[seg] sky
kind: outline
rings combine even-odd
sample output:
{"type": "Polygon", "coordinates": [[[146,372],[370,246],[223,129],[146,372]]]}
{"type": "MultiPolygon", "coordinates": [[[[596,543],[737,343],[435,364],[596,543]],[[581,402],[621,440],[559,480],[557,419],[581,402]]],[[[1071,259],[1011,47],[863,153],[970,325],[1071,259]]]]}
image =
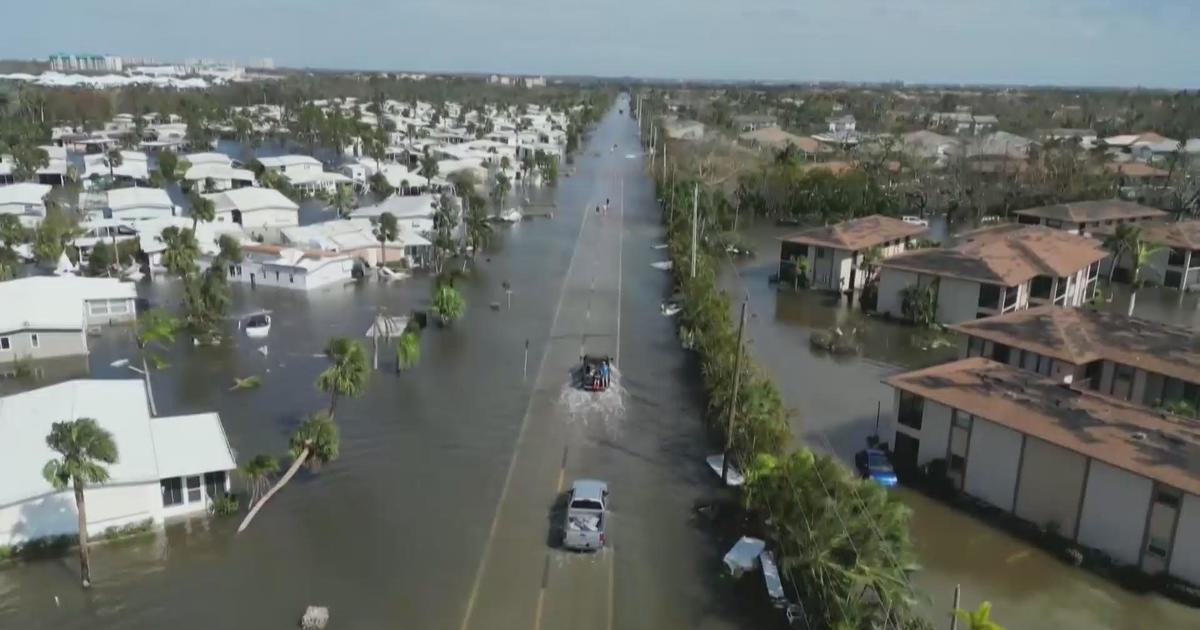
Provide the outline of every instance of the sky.
{"type": "Polygon", "coordinates": [[[5,8],[0,58],[43,58],[55,52],[83,52],[175,60],[209,58],[239,61],[268,57],[287,67],[734,80],[849,81],[1136,86],[1178,88],[1200,88],[1200,37],[1195,36],[1200,0],[589,0],[167,0],[11,0],[5,8]]]}

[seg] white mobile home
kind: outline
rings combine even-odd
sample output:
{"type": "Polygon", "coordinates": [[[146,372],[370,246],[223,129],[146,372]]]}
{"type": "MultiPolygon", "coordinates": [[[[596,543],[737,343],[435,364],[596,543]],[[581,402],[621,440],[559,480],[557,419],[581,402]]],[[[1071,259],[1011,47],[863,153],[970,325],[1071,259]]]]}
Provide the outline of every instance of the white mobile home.
{"type": "Polygon", "coordinates": [[[51,186],[44,184],[24,182],[0,186],[0,214],[16,215],[22,226],[29,228],[37,227],[45,217],[46,212],[45,199],[51,190],[51,186]]]}
{"type": "Polygon", "coordinates": [[[107,191],[106,198],[107,217],[127,222],[168,218],[177,214],[177,208],[165,190],[156,188],[122,188],[107,191]]]}
{"type": "Polygon", "coordinates": [[[6,481],[0,485],[0,547],[51,536],[77,534],[78,518],[72,490],[56,491],[40,474],[46,462],[58,456],[45,445],[53,423],[89,416],[112,435],[118,450],[118,462],[108,466],[109,481],[85,489],[88,534],[99,535],[109,528],[149,521],[159,526],[169,518],[205,513],[214,500],[230,491],[230,475],[237,465],[217,413],[167,417],[151,417],[142,380],[74,380],[0,398],[0,474],[6,481]]]}
{"type": "MultiPolygon", "coordinates": [[[[345,254],[261,244],[243,244],[242,249],[243,261],[228,270],[230,280],[249,284],[254,287],[269,286],[305,291],[344,284],[352,281],[356,264],[354,258],[345,254]]],[[[206,266],[211,264],[215,256],[210,254],[201,257],[201,265],[206,266]]]]}
{"type": "Polygon", "coordinates": [[[269,188],[245,187],[204,195],[214,202],[217,223],[233,223],[242,226],[251,236],[271,240],[277,240],[279,229],[299,225],[298,205],[278,191],[269,188]]]}

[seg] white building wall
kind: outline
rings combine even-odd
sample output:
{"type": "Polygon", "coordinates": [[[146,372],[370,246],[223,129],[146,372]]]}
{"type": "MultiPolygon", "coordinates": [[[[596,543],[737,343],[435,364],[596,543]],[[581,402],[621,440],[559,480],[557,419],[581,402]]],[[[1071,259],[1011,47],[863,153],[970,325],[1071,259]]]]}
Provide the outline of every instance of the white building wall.
{"type": "Polygon", "coordinates": [[[941,277],[939,284],[939,291],[937,309],[937,322],[944,324],[952,324],[974,320],[979,310],[978,306],[979,296],[979,284],[975,282],[946,277],[941,277]]]}
{"type": "Polygon", "coordinates": [[[1184,493],[1180,514],[1175,531],[1175,537],[1168,572],[1193,584],[1200,584],[1200,497],[1184,493]]]}
{"type": "Polygon", "coordinates": [[[997,507],[1010,511],[1013,507],[1015,489],[1023,439],[1023,434],[976,416],[972,425],[964,487],[966,493],[997,507]]]}
{"type": "Polygon", "coordinates": [[[881,269],[877,308],[878,312],[887,314],[896,318],[902,318],[902,292],[906,287],[917,284],[918,275],[913,272],[889,268],[881,269]]]}
{"type": "MultiPolygon", "coordinates": [[[[42,537],[68,534],[75,535],[78,531],[78,519],[73,492],[69,490],[0,508],[0,545],[6,546],[42,537]]],[[[161,498],[158,481],[148,483],[109,487],[92,488],[85,491],[89,535],[95,536],[103,533],[106,528],[131,524],[150,519],[161,522],[161,498]]]]}
{"type": "MultiPolygon", "coordinates": [[[[908,434],[919,439],[918,466],[923,466],[933,460],[946,457],[947,453],[950,431],[952,409],[931,400],[925,400],[924,404],[921,430],[917,431],[909,427],[897,423],[897,430],[908,434]]],[[[899,409],[898,398],[895,407],[899,409]]]]}
{"type": "Polygon", "coordinates": [[[1145,526],[1153,485],[1150,480],[1092,459],[1090,467],[1077,540],[1080,544],[1101,550],[1123,563],[1138,564],[1145,526]]]}

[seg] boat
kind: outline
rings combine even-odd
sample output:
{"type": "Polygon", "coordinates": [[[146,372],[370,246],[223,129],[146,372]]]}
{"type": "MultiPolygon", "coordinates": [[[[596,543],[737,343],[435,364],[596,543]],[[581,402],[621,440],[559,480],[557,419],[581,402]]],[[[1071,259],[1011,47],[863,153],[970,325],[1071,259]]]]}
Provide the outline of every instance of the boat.
{"type": "Polygon", "coordinates": [[[516,223],[522,221],[522,215],[520,211],[514,208],[499,214],[496,218],[498,221],[508,223],[516,223]]]}
{"type": "Polygon", "coordinates": [[[925,227],[930,226],[928,221],[917,216],[910,215],[906,215],[901,217],[902,221],[909,224],[925,227]]]}
{"type": "Polygon", "coordinates": [[[271,328],[271,317],[266,311],[261,312],[248,315],[243,321],[242,326],[248,338],[264,338],[268,336],[271,328]]]}
{"type": "Polygon", "coordinates": [[[381,266],[377,268],[381,280],[389,281],[405,279],[409,277],[408,273],[403,271],[395,270],[385,266],[381,266]]]}
{"type": "Polygon", "coordinates": [[[660,310],[663,316],[670,317],[677,315],[682,310],[680,304],[673,302],[665,302],[660,305],[660,310]]]}
{"type": "Polygon", "coordinates": [[[668,260],[669,261],[663,261],[651,263],[651,267],[660,270],[664,271],[668,271],[672,269],[673,265],[672,261],[668,260]]]}

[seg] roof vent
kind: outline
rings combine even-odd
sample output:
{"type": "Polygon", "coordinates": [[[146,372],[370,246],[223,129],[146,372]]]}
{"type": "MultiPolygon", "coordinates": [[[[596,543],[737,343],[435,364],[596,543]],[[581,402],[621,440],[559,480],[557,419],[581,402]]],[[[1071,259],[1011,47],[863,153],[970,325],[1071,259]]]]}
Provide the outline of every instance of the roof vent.
{"type": "Polygon", "coordinates": [[[1145,432],[1134,432],[1130,434],[1131,438],[1136,441],[1145,441],[1148,437],[1145,432]]]}

